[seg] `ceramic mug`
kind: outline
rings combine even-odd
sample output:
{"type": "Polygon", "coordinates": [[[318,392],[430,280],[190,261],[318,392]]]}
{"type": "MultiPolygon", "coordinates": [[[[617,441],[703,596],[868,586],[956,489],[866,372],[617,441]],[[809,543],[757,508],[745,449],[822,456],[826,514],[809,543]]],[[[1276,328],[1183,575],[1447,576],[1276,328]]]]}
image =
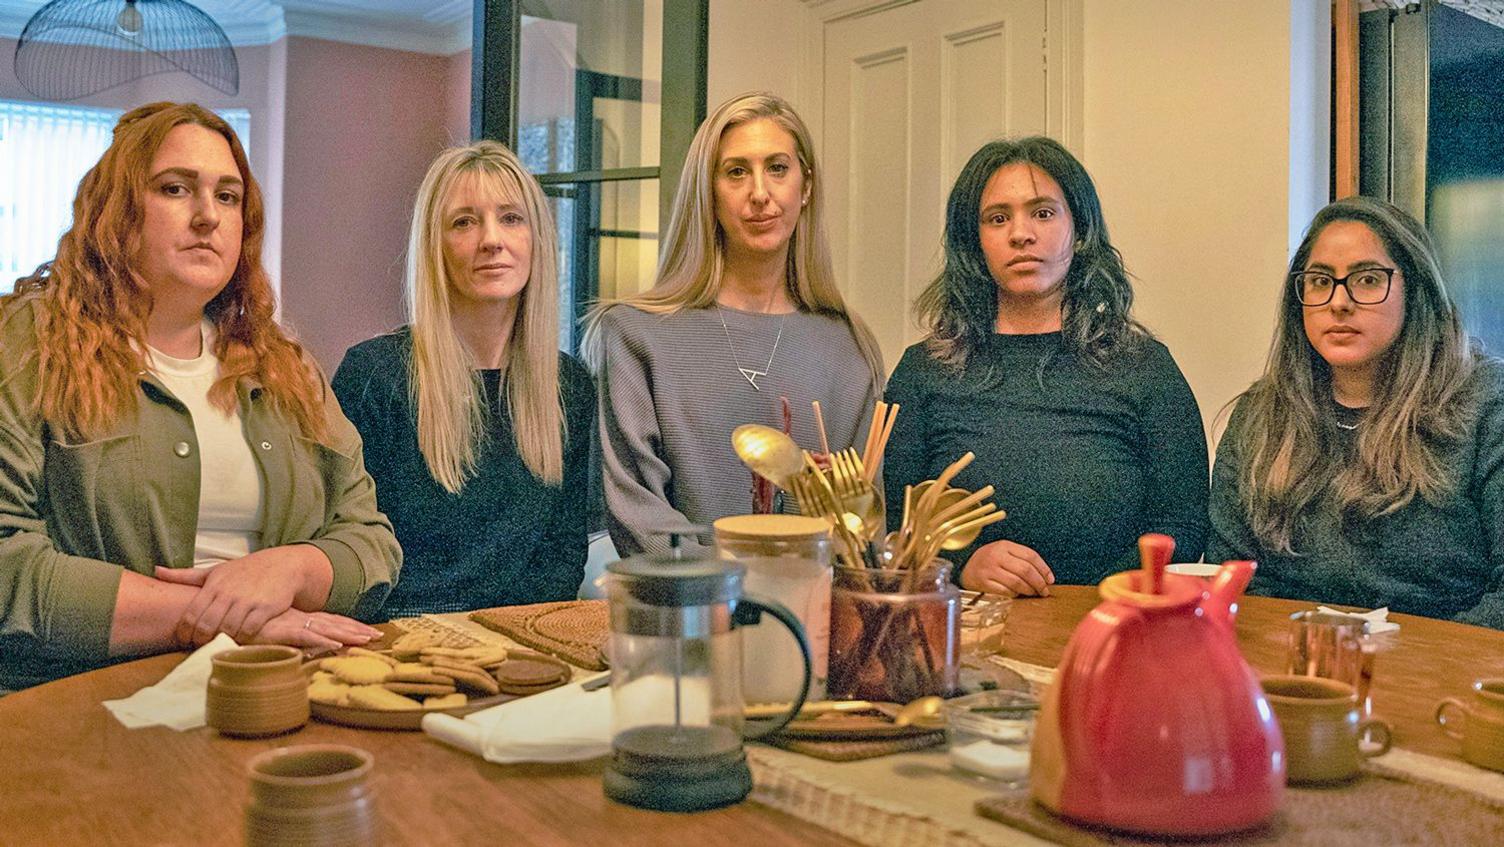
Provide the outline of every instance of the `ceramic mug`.
{"type": "Polygon", "coordinates": [[[306,678],[302,671],[302,653],[296,648],[278,645],[261,645],[231,649],[214,656],[206,693],[206,723],[226,735],[253,737],[274,735],[297,729],[308,721],[310,713],[306,678]]]}
{"type": "Polygon", "coordinates": [[[1504,678],[1487,678],[1478,680],[1472,685],[1473,695],[1469,704],[1455,697],[1446,698],[1438,704],[1434,717],[1444,733],[1461,741],[1463,757],[1470,763],[1489,769],[1504,771],[1504,678]],[[1463,728],[1459,731],[1452,726],[1457,717],[1450,714],[1453,709],[1464,715],[1463,728]]]}
{"type": "Polygon", "coordinates": [[[251,791],[245,819],[245,843],[247,847],[361,847],[380,843],[374,788],[369,778],[374,762],[372,754],[358,748],[332,744],[315,744],[280,748],[257,755],[248,764],[251,791]]]}
{"type": "Polygon", "coordinates": [[[1287,783],[1325,783],[1350,779],[1358,773],[1362,758],[1380,755],[1388,751],[1393,740],[1390,725],[1379,719],[1359,719],[1357,696],[1353,686],[1335,680],[1297,675],[1265,676],[1262,685],[1283,734],[1285,744],[1287,783]],[[1359,739],[1365,735],[1376,741],[1373,745],[1360,746],[1359,739]]]}

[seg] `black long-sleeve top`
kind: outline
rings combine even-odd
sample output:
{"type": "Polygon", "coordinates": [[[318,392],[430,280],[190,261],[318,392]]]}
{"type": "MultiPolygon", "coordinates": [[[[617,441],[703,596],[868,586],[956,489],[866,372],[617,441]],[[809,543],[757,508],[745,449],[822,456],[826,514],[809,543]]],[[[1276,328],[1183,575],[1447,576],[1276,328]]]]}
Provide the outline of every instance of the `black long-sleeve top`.
{"type": "Polygon", "coordinates": [[[1146,336],[1132,341],[1102,368],[1081,361],[1063,347],[1060,332],[1031,335],[994,335],[970,356],[964,370],[956,372],[934,359],[921,343],[908,349],[888,383],[886,400],[902,405],[886,455],[884,474],[890,529],[901,521],[904,487],[932,478],[969,450],[977,459],[951,483],[972,491],[991,483],[998,490],[994,499],[1009,517],[986,528],[970,547],[944,554],[956,563],[956,577],[979,546],[1005,538],[1036,550],[1062,584],[1091,584],[1114,572],[1138,566],[1136,539],[1144,532],[1162,532],[1176,539],[1175,561],[1196,561],[1202,554],[1207,529],[1208,451],[1197,402],[1166,346],[1146,336]]]}
{"type": "MultiPolygon", "coordinates": [[[[1274,551],[1255,536],[1241,501],[1239,477],[1251,439],[1243,406],[1236,408],[1218,450],[1210,510],[1211,535],[1207,547],[1207,560],[1253,559],[1259,562],[1249,593],[1364,607],[1388,606],[1391,610],[1504,629],[1504,363],[1489,358],[1480,365],[1475,377],[1475,415],[1468,437],[1441,447],[1438,456],[1457,485],[1434,503],[1418,496],[1401,509],[1349,527],[1329,502],[1315,503],[1296,523],[1292,554],[1274,551]]],[[[1329,449],[1352,456],[1362,429],[1373,424],[1359,412],[1333,404],[1320,432],[1329,449]]]]}
{"type": "Polygon", "coordinates": [[[564,477],[561,485],[547,485],[533,475],[518,453],[499,369],[480,371],[493,429],[479,451],[475,474],[458,494],[450,494],[432,478],[419,450],[408,363],[412,345],[410,330],[404,328],[358,344],[348,350],[332,381],[343,410],[362,434],[367,468],[376,483],[378,507],[390,518],[405,556],[401,579],[387,598],[384,615],[394,617],[576,598],[587,555],[588,465],[595,410],[594,384],[582,364],[561,352],[559,377],[565,415],[564,477]]]}

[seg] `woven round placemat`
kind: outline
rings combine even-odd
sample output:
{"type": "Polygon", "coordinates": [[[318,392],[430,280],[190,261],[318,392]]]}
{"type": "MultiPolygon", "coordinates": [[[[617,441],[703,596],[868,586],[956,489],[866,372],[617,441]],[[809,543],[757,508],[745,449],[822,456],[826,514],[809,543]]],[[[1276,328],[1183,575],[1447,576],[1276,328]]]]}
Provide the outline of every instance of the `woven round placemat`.
{"type": "Polygon", "coordinates": [[[575,666],[596,671],[608,669],[603,652],[609,639],[609,618],[606,602],[602,600],[577,600],[494,608],[472,612],[469,619],[493,631],[498,632],[525,646],[559,658],[575,666]]]}

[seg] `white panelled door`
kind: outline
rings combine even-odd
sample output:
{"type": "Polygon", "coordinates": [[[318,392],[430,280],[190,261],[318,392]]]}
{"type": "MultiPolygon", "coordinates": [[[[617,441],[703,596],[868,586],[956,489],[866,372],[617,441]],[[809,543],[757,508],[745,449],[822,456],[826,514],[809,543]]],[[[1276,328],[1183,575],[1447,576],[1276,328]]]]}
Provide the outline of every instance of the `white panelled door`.
{"type": "Polygon", "coordinates": [[[903,4],[876,4],[875,10],[824,21],[819,50],[823,73],[819,124],[828,228],[837,274],[849,304],[867,321],[878,338],[889,371],[896,365],[904,349],[922,336],[913,319],[913,301],[940,269],[945,204],[952,182],[972,153],[988,139],[1045,133],[1047,126],[1047,80],[1046,67],[1048,0],[919,0],[903,4]]]}

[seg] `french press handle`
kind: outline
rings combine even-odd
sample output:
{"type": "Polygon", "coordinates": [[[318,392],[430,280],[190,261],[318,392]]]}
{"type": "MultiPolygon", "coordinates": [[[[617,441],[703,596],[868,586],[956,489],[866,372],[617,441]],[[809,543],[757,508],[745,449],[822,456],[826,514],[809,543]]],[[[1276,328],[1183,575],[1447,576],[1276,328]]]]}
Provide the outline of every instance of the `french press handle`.
{"type": "Polygon", "coordinates": [[[750,596],[743,596],[737,603],[731,619],[735,627],[759,624],[763,612],[772,615],[793,635],[798,645],[803,663],[803,677],[800,690],[787,712],[768,721],[756,720],[746,721],[749,727],[756,723],[755,731],[743,730],[744,740],[755,740],[772,734],[783,728],[799,714],[807,698],[812,680],[812,660],[810,648],[802,626],[793,613],[786,607],[776,601],[750,596]]]}

